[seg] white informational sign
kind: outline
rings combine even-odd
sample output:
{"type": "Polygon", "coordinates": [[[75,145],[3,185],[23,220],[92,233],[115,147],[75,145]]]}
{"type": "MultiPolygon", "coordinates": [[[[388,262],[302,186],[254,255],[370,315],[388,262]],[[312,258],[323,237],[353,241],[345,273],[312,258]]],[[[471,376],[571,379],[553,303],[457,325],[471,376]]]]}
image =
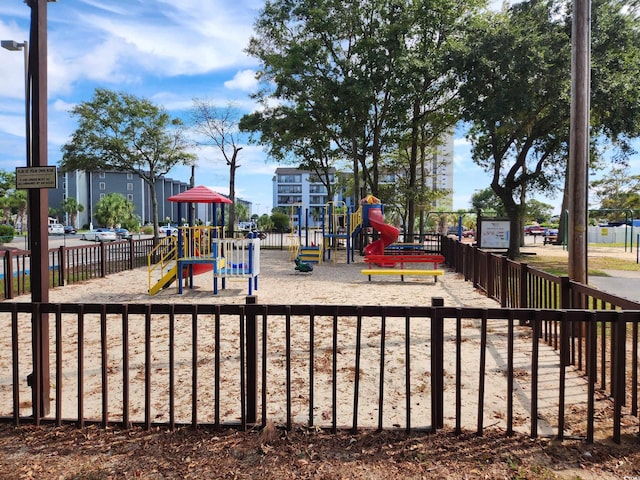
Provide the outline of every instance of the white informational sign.
{"type": "Polygon", "coordinates": [[[16,167],[16,189],[23,189],[57,188],[57,168],[54,166],[44,166],[40,167],[16,167]]]}
{"type": "Polygon", "coordinates": [[[482,219],[481,228],[480,248],[493,248],[508,249],[510,237],[510,220],[498,220],[482,219]]]}

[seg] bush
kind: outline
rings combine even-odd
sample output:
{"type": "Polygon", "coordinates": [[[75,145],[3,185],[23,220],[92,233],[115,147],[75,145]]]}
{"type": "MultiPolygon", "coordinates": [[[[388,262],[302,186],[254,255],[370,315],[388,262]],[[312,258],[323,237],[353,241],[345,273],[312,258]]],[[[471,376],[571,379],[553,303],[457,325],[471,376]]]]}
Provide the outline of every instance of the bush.
{"type": "Polygon", "coordinates": [[[15,232],[14,228],[10,225],[9,225],[4,224],[0,225],[0,243],[10,242],[14,239],[15,232]]]}

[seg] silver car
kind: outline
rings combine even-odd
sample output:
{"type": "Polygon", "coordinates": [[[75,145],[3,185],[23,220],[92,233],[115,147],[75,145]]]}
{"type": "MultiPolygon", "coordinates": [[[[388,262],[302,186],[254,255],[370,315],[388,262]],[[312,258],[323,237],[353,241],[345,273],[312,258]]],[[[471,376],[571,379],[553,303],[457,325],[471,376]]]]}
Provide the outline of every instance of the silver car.
{"type": "Polygon", "coordinates": [[[99,228],[97,229],[91,230],[82,234],[82,240],[87,240],[97,242],[116,241],[117,237],[115,231],[108,229],[104,228],[99,228]]]}

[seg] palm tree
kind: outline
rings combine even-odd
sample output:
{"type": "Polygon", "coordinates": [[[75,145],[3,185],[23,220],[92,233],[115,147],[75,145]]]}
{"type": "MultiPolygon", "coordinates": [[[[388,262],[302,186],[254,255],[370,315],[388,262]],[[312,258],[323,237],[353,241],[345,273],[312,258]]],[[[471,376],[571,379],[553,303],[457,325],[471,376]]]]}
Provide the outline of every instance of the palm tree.
{"type": "Polygon", "coordinates": [[[78,213],[83,212],[85,207],[82,204],[78,203],[76,199],[72,197],[69,197],[61,202],[61,207],[62,211],[70,216],[70,224],[76,228],[78,228],[76,221],[78,213]]]}

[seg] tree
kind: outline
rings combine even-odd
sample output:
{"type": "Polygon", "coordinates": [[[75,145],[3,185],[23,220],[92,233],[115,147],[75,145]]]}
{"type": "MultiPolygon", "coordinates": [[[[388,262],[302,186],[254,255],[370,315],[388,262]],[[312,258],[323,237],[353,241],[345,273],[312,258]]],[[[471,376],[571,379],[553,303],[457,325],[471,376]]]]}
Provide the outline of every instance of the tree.
{"type": "MultiPolygon", "coordinates": [[[[640,189],[640,175],[630,175],[629,169],[628,165],[614,165],[610,170],[609,174],[602,177],[601,179],[591,182],[591,187],[599,202],[599,208],[605,210],[631,210],[640,211],[640,195],[638,192],[640,189]]],[[[609,215],[608,218],[617,220],[624,216],[621,211],[616,214],[609,215]]]]}
{"type": "Polygon", "coordinates": [[[236,202],[235,206],[235,210],[236,218],[240,221],[246,221],[250,220],[249,216],[249,212],[246,205],[245,204],[236,202]]]}
{"type": "Polygon", "coordinates": [[[544,223],[548,223],[553,213],[554,208],[552,205],[539,201],[535,199],[529,199],[526,204],[525,220],[529,220],[534,221],[540,224],[544,223]]]}
{"type": "Polygon", "coordinates": [[[196,157],[186,151],[190,145],[186,139],[181,120],[171,117],[161,108],[144,98],[139,98],[129,94],[102,89],[96,89],[92,100],[79,104],[71,110],[71,114],[78,119],[78,126],[68,143],[62,147],[63,156],[60,166],[62,171],[84,170],[93,172],[100,171],[113,171],[130,172],[139,176],[149,186],[151,201],[155,237],[159,238],[158,225],[158,202],[156,188],[156,182],[176,165],[190,165],[196,157]]]}
{"type": "MultiPolygon", "coordinates": [[[[410,185],[418,193],[416,172],[424,142],[432,142],[453,123],[455,82],[448,69],[448,40],[456,38],[457,25],[465,21],[466,13],[474,7],[475,1],[419,2],[404,4],[387,0],[334,2],[330,0],[276,0],[268,3],[259,17],[247,52],[262,61],[259,77],[266,87],[255,97],[261,102],[261,111],[242,118],[241,128],[260,133],[260,143],[268,146],[270,155],[277,160],[297,162],[310,170],[327,172],[344,158],[352,165],[354,202],[360,198],[362,183],[372,195],[379,196],[380,180],[385,173],[382,164],[385,155],[398,148],[398,144],[410,145],[410,185]]],[[[413,223],[415,197],[410,197],[409,214],[413,223]]]]}
{"type": "MultiPolygon", "coordinates": [[[[456,54],[456,66],[461,86],[462,118],[471,125],[468,135],[472,142],[472,153],[474,161],[492,175],[491,188],[501,200],[511,223],[511,235],[508,255],[512,258],[520,254],[521,224],[526,212],[526,192],[553,192],[561,188],[565,177],[569,131],[570,51],[571,22],[568,3],[546,0],[521,2],[502,12],[481,16],[469,24],[467,41],[456,54]]],[[[630,18],[621,1],[613,0],[592,1],[594,14],[593,45],[594,80],[592,84],[592,134],[608,137],[624,146],[624,134],[637,135],[640,117],[636,99],[640,93],[640,88],[635,80],[640,72],[640,32],[630,24],[630,18]]]]}
{"type": "Polygon", "coordinates": [[[109,193],[99,200],[95,207],[94,216],[97,222],[101,225],[110,228],[114,228],[117,224],[124,225],[130,225],[136,217],[134,213],[135,205],[130,201],[126,199],[123,195],[116,193],[109,193]]]}
{"type": "Polygon", "coordinates": [[[490,187],[476,192],[472,195],[471,202],[472,208],[477,211],[490,213],[493,216],[501,217],[506,215],[504,207],[500,199],[490,187]]]}
{"type": "Polygon", "coordinates": [[[70,224],[75,227],[77,227],[76,221],[78,213],[84,212],[84,206],[78,202],[74,197],[68,197],[61,202],[61,208],[64,213],[69,215],[70,219],[70,224]]]}
{"type": "Polygon", "coordinates": [[[10,202],[13,210],[15,209],[17,218],[16,220],[16,224],[21,226],[20,227],[21,234],[26,228],[26,222],[28,202],[27,190],[16,190],[11,197],[10,202]]]}
{"type": "Polygon", "coordinates": [[[15,173],[0,170],[0,207],[2,210],[3,223],[7,224],[11,223],[11,198],[15,190],[15,173]]]}
{"type": "Polygon", "coordinates": [[[287,232],[290,228],[289,216],[283,212],[275,211],[271,215],[270,219],[272,226],[279,232],[287,232]]]}
{"type": "Polygon", "coordinates": [[[236,221],[235,184],[236,172],[240,165],[238,161],[238,154],[243,148],[240,144],[238,128],[239,119],[236,111],[230,104],[224,109],[216,108],[211,102],[199,99],[193,99],[194,106],[191,113],[193,124],[193,129],[198,135],[198,145],[211,145],[218,149],[222,155],[229,169],[229,197],[232,202],[229,207],[228,226],[227,233],[232,236],[236,221]]]}

